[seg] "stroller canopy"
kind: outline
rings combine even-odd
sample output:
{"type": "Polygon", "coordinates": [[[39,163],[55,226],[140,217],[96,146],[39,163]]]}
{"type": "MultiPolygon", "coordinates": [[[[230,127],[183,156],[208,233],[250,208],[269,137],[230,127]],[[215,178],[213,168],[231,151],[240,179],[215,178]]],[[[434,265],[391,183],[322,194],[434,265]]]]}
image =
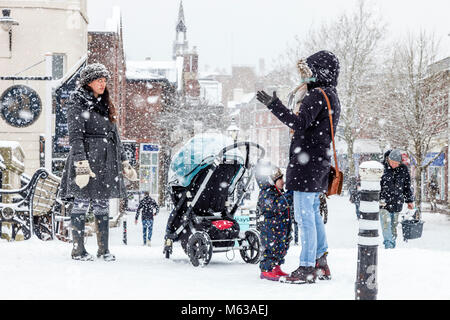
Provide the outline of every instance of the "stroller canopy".
{"type": "MultiPolygon", "coordinates": [[[[221,134],[213,133],[205,133],[196,136],[189,140],[173,157],[169,170],[169,183],[172,185],[187,187],[195,176],[199,171],[213,163],[214,159],[219,153],[223,149],[228,146],[233,145],[234,141],[229,137],[221,134]]],[[[237,148],[235,148],[230,150],[224,155],[226,160],[231,160],[235,161],[239,164],[244,164],[244,160],[241,154],[237,148]]]]}

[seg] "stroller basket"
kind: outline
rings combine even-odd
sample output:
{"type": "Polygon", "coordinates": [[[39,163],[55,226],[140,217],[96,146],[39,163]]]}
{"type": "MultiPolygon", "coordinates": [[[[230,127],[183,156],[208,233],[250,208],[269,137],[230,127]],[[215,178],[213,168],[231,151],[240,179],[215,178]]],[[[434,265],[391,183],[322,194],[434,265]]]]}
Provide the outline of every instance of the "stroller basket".
{"type": "Polygon", "coordinates": [[[408,240],[420,238],[422,235],[424,221],[418,220],[406,220],[401,222],[403,235],[404,240],[408,240]]]}

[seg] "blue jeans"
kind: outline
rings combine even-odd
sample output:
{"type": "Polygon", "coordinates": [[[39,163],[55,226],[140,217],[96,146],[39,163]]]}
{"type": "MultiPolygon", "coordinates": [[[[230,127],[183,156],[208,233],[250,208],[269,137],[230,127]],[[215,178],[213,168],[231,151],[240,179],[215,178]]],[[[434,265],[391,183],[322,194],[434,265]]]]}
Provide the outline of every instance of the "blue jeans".
{"type": "Polygon", "coordinates": [[[300,228],[301,243],[300,266],[309,267],[314,267],[317,259],[321,257],[328,249],[324,223],[320,214],[320,193],[302,192],[294,191],[294,208],[295,218],[300,228]]]}
{"type": "Polygon", "coordinates": [[[143,241],[145,245],[147,241],[147,238],[150,242],[151,241],[153,225],[153,219],[144,219],[142,220],[143,230],[143,241]]]}
{"type": "Polygon", "coordinates": [[[388,211],[384,209],[380,209],[380,219],[382,232],[384,240],[383,243],[386,249],[391,249],[395,248],[396,244],[397,233],[398,219],[399,213],[393,213],[388,211]]]}

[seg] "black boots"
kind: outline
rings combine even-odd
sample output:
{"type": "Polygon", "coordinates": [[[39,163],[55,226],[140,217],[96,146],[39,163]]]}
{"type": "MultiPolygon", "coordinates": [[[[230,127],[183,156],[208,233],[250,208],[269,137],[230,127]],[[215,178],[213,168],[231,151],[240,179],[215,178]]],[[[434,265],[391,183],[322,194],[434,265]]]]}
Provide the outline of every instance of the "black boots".
{"type": "Polygon", "coordinates": [[[71,217],[72,232],[73,244],[73,249],[71,255],[73,260],[88,261],[93,261],[94,257],[88,253],[85,249],[84,244],[84,238],[85,218],[85,214],[72,214],[71,217]]]}
{"type": "Polygon", "coordinates": [[[316,275],[315,268],[313,267],[308,267],[300,266],[299,268],[294,271],[288,276],[284,277],[280,277],[280,282],[286,283],[299,284],[310,283],[314,283],[316,279],[316,275]]]}
{"type": "Polygon", "coordinates": [[[106,261],[115,261],[116,259],[114,255],[110,253],[108,248],[109,242],[109,217],[106,215],[102,215],[100,216],[95,216],[96,231],[98,247],[97,257],[102,258],[106,261]]]}
{"type": "MultiPolygon", "coordinates": [[[[85,231],[84,233],[85,223],[85,214],[72,214],[71,217],[72,232],[73,244],[73,249],[71,255],[73,260],[86,261],[93,261],[95,257],[87,252],[84,246],[84,239],[85,231]]],[[[106,215],[99,216],[95,216],[95,221],[97,238],[98,248],[97,257],[102,258],[106,261],[115,261],[116,259],[114,255],[110,253],[108,248],[109,236],[109,217],[106,215]]]]}
{"type": "Polygon", "coordinates": [[[297,284],[310,283],[314,283],[317,277],[320,280],[331,280],[331,275],[330,270],[327,263],[327,257],[328,253],[326,251],[320,258],[316,259],[315,267],[307,267],[301,266],[293,272],[288,276],[280,278],[280,282],[297,284]]]}

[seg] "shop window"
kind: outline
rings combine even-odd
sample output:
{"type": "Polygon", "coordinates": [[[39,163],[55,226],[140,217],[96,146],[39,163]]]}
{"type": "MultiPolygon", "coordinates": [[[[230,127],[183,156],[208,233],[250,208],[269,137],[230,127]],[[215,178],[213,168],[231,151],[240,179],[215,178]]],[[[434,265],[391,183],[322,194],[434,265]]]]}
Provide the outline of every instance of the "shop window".
{"type": "Polygon", "coordinates": [[[147,191],[151,194],[156,195],[158,194],[158,175],[159,163],[158,159],[159,151],[159,146],[147,144],[141,144],[140,165],[140,191],[147,191]]]}
{"type": "Polygon", "coordinates": [[[53,54],[52,65],[53,72],[52,75],[53,79],[59,79],[63,78],[65,69],[65,62],[66,58],[65,54],[53,54]]]}

